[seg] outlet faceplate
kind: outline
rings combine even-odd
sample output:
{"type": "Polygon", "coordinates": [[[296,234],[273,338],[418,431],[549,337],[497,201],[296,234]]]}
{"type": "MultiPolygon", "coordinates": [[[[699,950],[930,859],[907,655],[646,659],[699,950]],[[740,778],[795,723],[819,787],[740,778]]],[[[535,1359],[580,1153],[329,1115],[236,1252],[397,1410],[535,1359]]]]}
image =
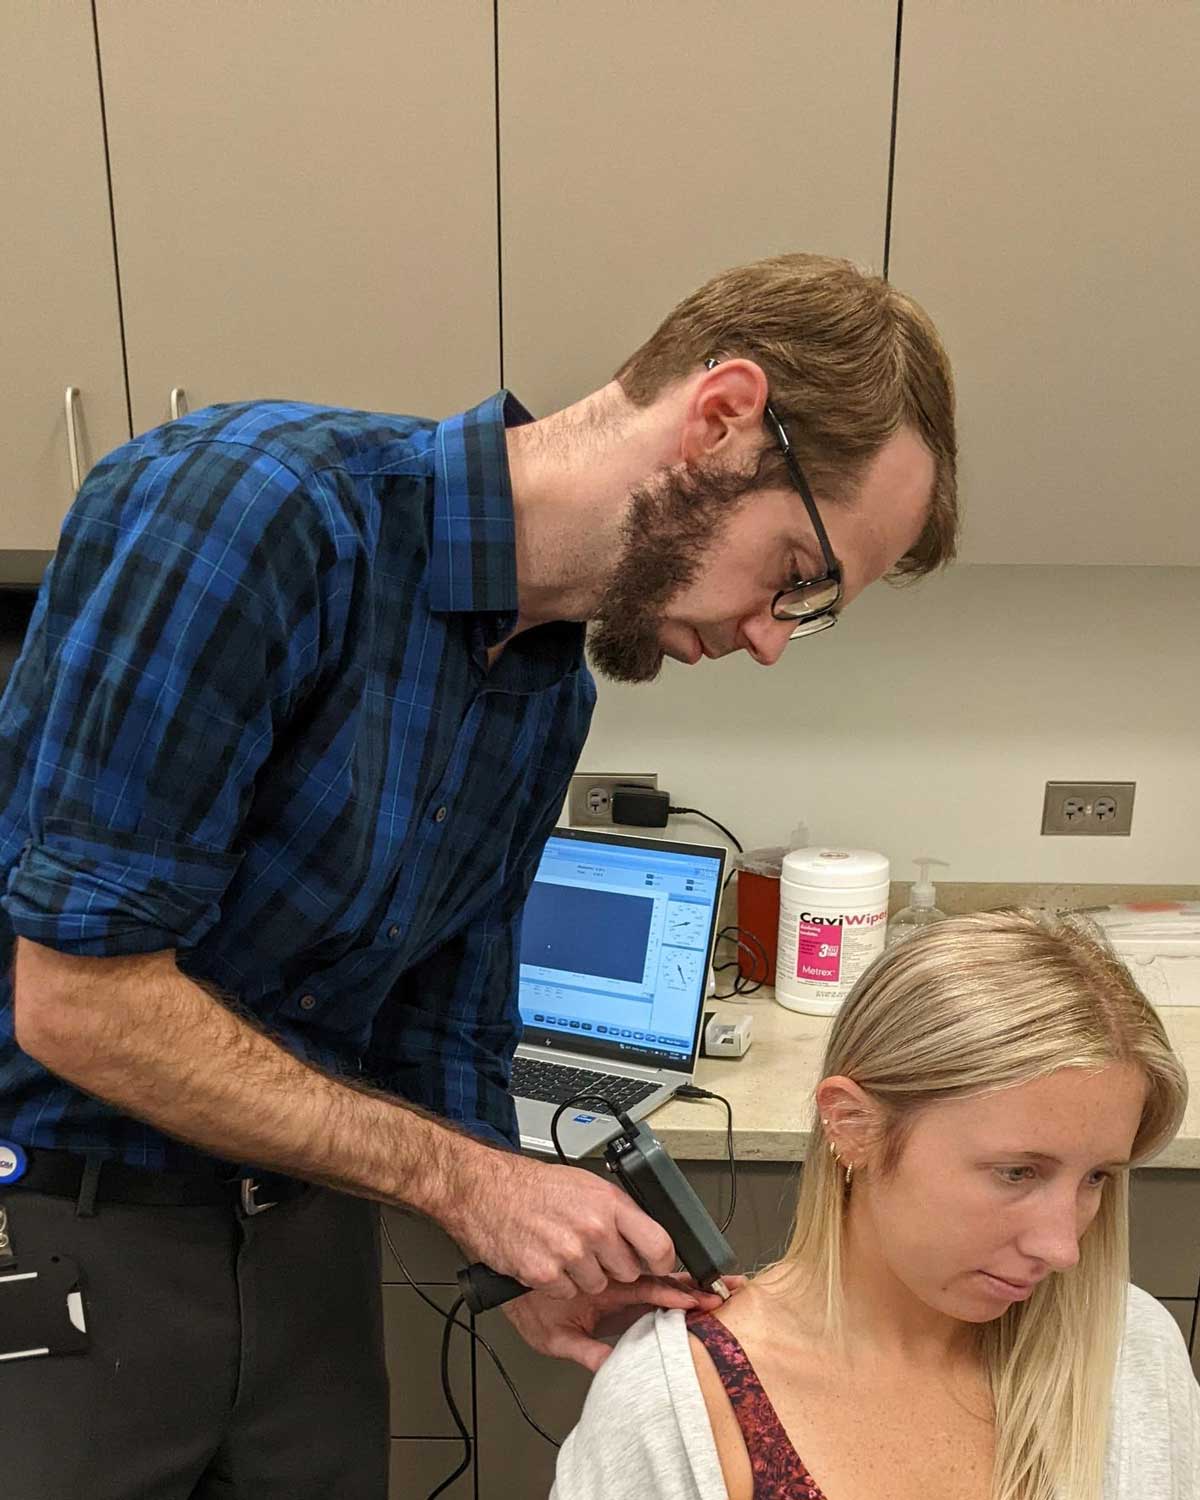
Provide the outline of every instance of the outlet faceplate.
{"type": "Polygon", "coordinates": [[[617,785],[636,785],[657,788],[657,773],[631,774],[585,773],[576,772],[571,778],[568,802],[569,823],[576,827],[613,826],[612,809],[612,790],[617,785]]]}
{"type": "Polygon", "coordinates": [[[1136,782],[1046,782],[1041,832],[1045,835],[1130,836],[1136,782]]]}

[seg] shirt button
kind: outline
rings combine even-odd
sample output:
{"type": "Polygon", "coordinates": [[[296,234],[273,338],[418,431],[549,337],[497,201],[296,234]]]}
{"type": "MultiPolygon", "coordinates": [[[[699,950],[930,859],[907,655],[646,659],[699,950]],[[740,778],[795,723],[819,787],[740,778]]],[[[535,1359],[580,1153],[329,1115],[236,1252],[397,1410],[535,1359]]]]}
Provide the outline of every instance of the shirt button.
{"type": "Polygon", "coordinates": [[[306,1011],[310,1011],[315,1008],[318,1002],[316,996],[310,994],[306,994],[300,998],[300,1007],[306,1011]]]}
{"type": "Polygon", "coordinates": [[[387,933],[388,938],[394,940],[400,935],[400,927],[394,923],[388,928],[387,933]]]}
{"type": "Polygon", "coordinates": [[[445,821],[447,814],[447,807],[444,805],[438,807],[434,815],[436,822],[440,824],[445,821]]]}

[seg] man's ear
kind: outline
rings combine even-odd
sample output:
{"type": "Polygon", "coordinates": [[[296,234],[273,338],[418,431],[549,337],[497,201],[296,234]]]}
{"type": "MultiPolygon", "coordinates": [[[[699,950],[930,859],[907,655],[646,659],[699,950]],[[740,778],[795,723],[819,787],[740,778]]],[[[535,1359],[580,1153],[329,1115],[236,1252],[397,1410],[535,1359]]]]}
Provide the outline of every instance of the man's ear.
{"type": "Polygon", "coordinates": [[[685,463],[718,462],[730,467],[748,467],[753,454],[766,442],[763,427],[763,407],[768,397],[766,377],[760,366],[750,359],[739,358],[720,362],[711,369],[702,370],[688,382],[685,395],[680,443],[680,460],[685,463]]]}
{"type": "Polygon", "coordinates": [[[832,1144],[837,1154],[848,1164],[861,1165],[882,1134],[884,1122],[881,1109],[871,1095],[846,1076],[836,1075],[823,1080],[817,1089],[816,1096],[826,1140],[832,1144]]]}

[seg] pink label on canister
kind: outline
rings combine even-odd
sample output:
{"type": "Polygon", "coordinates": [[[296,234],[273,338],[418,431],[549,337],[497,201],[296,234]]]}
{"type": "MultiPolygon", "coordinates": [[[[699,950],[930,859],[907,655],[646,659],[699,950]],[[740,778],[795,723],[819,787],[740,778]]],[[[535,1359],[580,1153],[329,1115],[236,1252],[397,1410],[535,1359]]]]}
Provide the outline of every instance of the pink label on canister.
{"type": "Polygon", "coordinates": [[[839,926],[799,921],[797,937],[797,979],[836,982],[840,979],[842,930],[839,926]]]}

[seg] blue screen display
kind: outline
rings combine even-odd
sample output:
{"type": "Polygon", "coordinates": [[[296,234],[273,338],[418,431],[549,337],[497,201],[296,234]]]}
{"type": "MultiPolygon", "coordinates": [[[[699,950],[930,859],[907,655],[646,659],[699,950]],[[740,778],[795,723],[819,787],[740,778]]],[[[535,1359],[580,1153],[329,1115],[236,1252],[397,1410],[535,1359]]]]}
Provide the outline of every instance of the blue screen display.
{"type": "Polygon", "coordinates": [[[521,936],[519,1003],[524,1025],[614,1047],[621,1052],[652,1054],[650,1059],[688,1059],[706,986],[713,913],[720,894],[721,856],[685,850],[664,841],[659,848],[553,836],[548,841],[524,910],[521,936]]]}

